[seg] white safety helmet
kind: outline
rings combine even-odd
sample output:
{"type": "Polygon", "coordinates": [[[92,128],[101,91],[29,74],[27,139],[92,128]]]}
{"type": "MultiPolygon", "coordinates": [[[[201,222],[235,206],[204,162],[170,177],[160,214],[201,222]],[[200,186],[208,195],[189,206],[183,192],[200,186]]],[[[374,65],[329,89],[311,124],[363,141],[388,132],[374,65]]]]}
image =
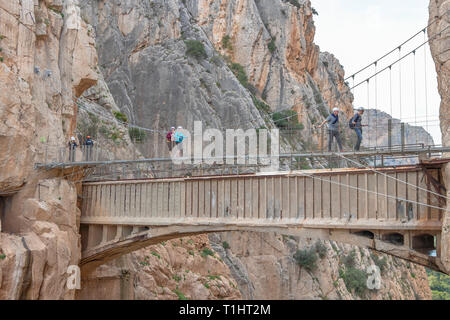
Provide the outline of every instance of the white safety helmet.
{"type": "Polygon", "coordinates": [[[360,107],[356,109],[358,110],[356,111],[364,111],[366,110],[362,107],[360,107]]]}
{"type": "Polygon", "coordinates": [[[183,129],[180,125],[178,128],[179,129],[183,129]]]}
{"type": "Polygon", "coordinates": [[[75,137],[72,136],[71,139],[71,141],[75,141],[76,140],[75,137]]]}
{"type": "Polygon", "coordinates": [[[334,107],[333,112],[337,112],[335,111],[339,112],[340,111],[339,108],[335,108],[334,107]]]}

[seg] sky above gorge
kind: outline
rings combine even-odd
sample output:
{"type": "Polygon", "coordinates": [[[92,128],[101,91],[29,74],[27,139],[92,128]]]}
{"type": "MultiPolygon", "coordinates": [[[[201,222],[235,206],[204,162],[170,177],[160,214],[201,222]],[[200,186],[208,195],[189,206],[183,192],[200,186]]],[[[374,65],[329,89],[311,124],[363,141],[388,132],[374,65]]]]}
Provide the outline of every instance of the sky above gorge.
{"type": "MultiPolygon", "coordinates": [[[[393,49],[428,25],[428,0],[311,0],[312,5],[318,13],[314,18],[316,29],[315,41],[320,47],[321,51],[327,51],[334,54],[344,67],[347,77],[374,61],[393,49]]],[[[369,87],[366,83],[353,90],[355,97],[354,105],[379,109],[393,115],[396,118],[401,118],[403,122],[424,127],[432,134],[436,144],[441,144],[441,134],[438,121],[440,98],[438,93],[435,66],[430,53],[429,45],[417,49],[415,57],[411,54],[398,64],[369,81],[369,87]]],[[[377,71],[387,67],[402,56],[419,46],[426,40],[422,33],[403,47],[400,57],[398,50],[378,63],[377,71]]],[[[361,74],[355,77],[354,83],[357,84],[376,72],[373,66],[361,74]]],[[[351,78],[348,84],[353,85],[351,78]]]]}

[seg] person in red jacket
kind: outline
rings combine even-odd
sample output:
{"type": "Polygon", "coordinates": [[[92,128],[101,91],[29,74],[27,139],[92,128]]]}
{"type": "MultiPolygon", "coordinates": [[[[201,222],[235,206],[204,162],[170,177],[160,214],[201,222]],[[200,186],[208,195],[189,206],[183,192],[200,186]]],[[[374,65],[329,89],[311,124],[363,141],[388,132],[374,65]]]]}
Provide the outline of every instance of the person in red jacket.
{"type": "Polygon", "coordinates": [[[174,141],[175,127],[171,127],[170,131],[169,131],[166,136],[166,140],[170,153],[172,150],[174,145],[174,141]]]}

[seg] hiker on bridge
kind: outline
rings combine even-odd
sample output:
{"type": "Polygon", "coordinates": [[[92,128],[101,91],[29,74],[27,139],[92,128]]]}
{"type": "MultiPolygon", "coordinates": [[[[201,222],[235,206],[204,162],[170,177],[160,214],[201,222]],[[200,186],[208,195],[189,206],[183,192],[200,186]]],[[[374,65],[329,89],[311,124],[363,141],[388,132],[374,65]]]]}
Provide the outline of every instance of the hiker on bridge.
{"type": "Polygon", "coordinates": [[[170,131],[167,133],[166,137],[166,141],[168,146],[169,152],[171,152],[174,146],[175,138],[175,127],[171,127],[170,131]]]}
{"type": "Polygon", "coordinates": [[[180,125],[177,130],[174,134],[174,140],[176,147],[177,145],[178,155],[181,157],[183,154],[183,148],[182,143],[185,137],[181,131],[183,129],[180,125]]]}
{"type": "Polygon", "coordinates": [[[76,158],[75,157],[76,153],[76,149],[78,146],[78,145],[74,136],[72,136],[68,144],[69,148],[69,162],[75,162],[76,158]]]}
{"type": "Polygon", "coordinates": [[[355,115],[350,119],[349,125],[350,129],[353,129],[356,133],[357,137],[357,141],[355,147],[354,146],[354,151],[360,151],[360,148],[363,137],[362,132],[363,134],[362,127],[363,127],[362,122],[362,117],[365,111],[363,107],[359,107],[356,111],[355,115]]]}
{"type": "Polygon", "coordinates": [[[87,136],[85,142],[85,143],[86,161],[90,161],[92,158],[92,151],[94,144],[94,142],[90,136],[87,136]]]}
{"type": "Polygon", "coordinates": [[[322,124],[318,126],[318,128],[322,128],[327,122],[328,128],[328,152],[331,152],[332,150],[333,139],[335,138],[339,147],[340,152],[344,151],[343,150],[339,129],[339,110],[338,108],[334,108],[332,112],[328,117],[322,124]]]}

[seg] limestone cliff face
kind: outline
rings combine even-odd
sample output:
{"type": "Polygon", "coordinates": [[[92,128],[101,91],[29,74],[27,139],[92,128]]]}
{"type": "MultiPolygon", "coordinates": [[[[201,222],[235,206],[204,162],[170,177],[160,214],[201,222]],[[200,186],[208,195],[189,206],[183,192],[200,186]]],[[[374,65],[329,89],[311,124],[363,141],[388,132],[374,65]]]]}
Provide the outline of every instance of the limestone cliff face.
{"type": "MultiPolygon", "coordinates": [[[[440,33],[442,34],[430,43],[431,51],[435,63],[438,76],[438,87],[441,98],[440,115],[443,146],[450,146],[450,122],[449,118],[450,110],[450,95],[449,91],[450,73],[450,2],[442,0],[431,0],[429,8],[430,19],[430,23],[436,19],[439,19],[428,30],[429,38],[440,33]]],[[[447,211],[443,222],[442,239],[441,258],[446,265],[449,272],[450,260],[450,217],[447,211]]],[[[444,181],[447,188],[448,196],[450,195],[450,166],[447,164],[444,175],[444,181]]]]}
{"type": "Polygon", "coordinates": [[[227,266],[216,252],[211,250],[207,235],[184,238],[169,241],[137,251],[100,267],[83,281],[82,289],[78,295],[78,299],[129,299],[152,300],[176,300],[184,298],[197,300],[216,299],[241,299],[242,297],[236,282],[231,275],[227,266]]]}
{"type": "MultiPolygon", "coordinates": [[[[224,128],[246,128],[273,125],[255,105],[255,96],[268,102],[273,110],[295,109],[306,129],[301,139],[318,141],[310,129],[337,104],[347,113],[351,113],[352,96],[347,93],[343,68],[332,54],[320,53],[314,42],[314,26],[310,1],[298,1],[298,6],[285,1],[247,0],[158,0],[152,1],[110,0],[106,1],[70,0],[0,0],[0,91],[11,93],[0,95],[0,208],[1,215],[0,272],[0,299],[74,299],[76,293],[66,288],[67,266],[79,264],[80,250],[78,196],[81,192],[75,182],[81,177],[71,172],[56,178],[57,172],[35,172],[33,164],[54,157],[64,148],[71,134],[80,138],[94,129],[96,141],[107,149],[106,156],[126,159],[142,156],[160,156],[166,153],[162,132],[174,124],[192,128],[193,120],[202,120],[205,127],[224,128]],[[126,129],[112,114],[112,110],[124,113],[132,124],[159,129],[139,146],[133,145],[126,129]],[[206,53],[197,59],[186,54],[187,39],[202,41],[206,53]],[[237,78],[230,67],[233,62],[242,65],[249,79],[248,83],[237,78]],[[74,97],[82,97],[79,111],[73,101],[74,97]]],[[[341,267],[340,259],[352,251],[352,247],[338,246],[336,250],[327,242],[327,255],[318,262],[318,272],[304,272],[292,260],[292,254],[298,248],[311,245],[273,235],[245,233],[231,233],[209,239],[205,236],[174,240],[127,255],[86,275],[77,298],[158,299],[207,299],[274,298],[283,299],[320,298],[347,299],[358,298],[337,276],[341,267]],[[231,246],[226,250],[224,240],[231,246]],[[249,243],[241,248],[242,241],[249,243]]],[[[423,269],[414,267],[410,274],[405,265],[390,259],[382,290],[369,296],[373,298],[392,298],[429,298],[429,290],[422,281],[423,269]]],[[[363,268],[373,262],[369,252],[355,250],[357,267],[363,268]]],[[[285,150],[297,146],[295,140],[292,146],[281,146],[285,150]]]]}
{"type": "Polygon", "coordinates": [[[217,251],[230,268],[244,299],[262,299],[291,300],[315,299],[352,300],[367,299],[376,300],[431,299],[431,294],[426,273],[423,267],[413,265],[395,258],[377,254],[370,251],[349,245],[344,245],[333,242],[322,242],[319,254],[314,253],[317,259],[317,268],[308,269],[299,266],[294,257],[297,250],[306,250],[310,252],[317,252],[317,242],[306,242],[293,237],[289,237],[266,233],[251,233],[234,232],[225,234],[219,234],[210,236],[213,248],[217,251]],[[381,288],[377,290],[366,290],[366,283],[367,276],[363,275],[371,265],[378,265],[381,270],[381,288]],[[357,274],[361,274],[361,287],[352,285],[347,279],[357,274]],[[225,249],[223,243],[228,244],[225,249]]]}
{"type": "Polygon", "coordinates": [[[260,127],[265,123],[254,105],[251,95],[239,82],[223,60],[218,55],[201,28],[192,23],[192,17],[181,1],[171,0],[167,1],[115,1],[99,2],[83,1],[83,15],[96,27],[97,39],[100,65],[107,83],[116,103],[132,123],[143,127],[160,129],[163,133],[150,134],[140,149],[147,156],[165,156],[168,151],[164,141],[164,132],[173,125],[179,125],[192,130],[194,120],[202,121],[205,127],[221,128],[226,127],[260,127]],[[186,39],[202,41],[207,55],[199,59],[186,55],[186,39]]]}
{"type": "MultiPolygon", "coordinates": [[[[231,0],[225,1],[211,0],[157,1],[112,1],[96,3],[83,1],[82,16],[93,25],[97,39],[100,65],[108,90],[102,89],[95,94],[87,92],[84,97],[98,108],[108,110],[118,108],[134,123],[143,127],[164,129],[172,125],[182,125],[189,128],[194,120],[202,120],[205,125],[220,128],[240,127],[245,128],[259,126],[264,123],[252,99],[251,94],[267,101],[273,110],[294,108],[299,114],[299,119],[308,130],[302,133],[302,139],[311,139],[315,145],[319,140],[311,133],[313,124],[321,121],[331,107],[340,106],[347,115],[352,114],[352,97],[344,80],[344,71],[338,60],[330,53],[320,53],[314,42],[314,27],[310,1],[299,1],[298,7],[284,1],[231,0]],[[206,58],[196,59],[186,56],[186,39],[200,40],[206,48],[206,58]],[[233,62],[242,65],[249,79],[249,86],[239,82],[229,67],[233,62]],[[98,102],[103,95],[105,101],[98,102]]],[[[127,255],[98,269],[83,281],[83,289],[77,298],[105,298],[105,290],[115,298],[144,299],[178,299],[180,293],[189,298],[214,299],[220,298],[277,299],[360,299],[356,293],[347,287],[339,273],[339,269],[346,270],[341,261],[346,255],[356,252],[356,266],[362,270],[373,263],[372,254],[366,250],[326,243],[327,255],[318,261],[318,270],[312,273],[301,270],[293,260],[294,250],[312,245],[270,234],[231,233],[209,237],[197,237],[172,241],[127,255]],[[201,252],[210,242],[215,256],[202,257],[201,252]],[[231,246],[224,250],[224,241],[231,246]],[[214,262],[214,270],[207,265],[214,262]]],[[[424,270],[387,257],[387,267],[383,274],[382,290],[375,292],[368,292],[366,298],[383,299],[427,299],[431,297],[424,270]]],[[[138,149],[148,156],[156,156],[164,152],[163,137],[156,134],[138,149]]]]}
{"type": "Polygon", "coordinates": [[[72,99],[97,82],[95,41],[90,32],[90,27],[81,19],[79,10],[74,1],[48,0],[9,0],[0,2],[0,111],[0,205],[1,209],[0,234],[0,249],[2,256],[0,260],[0,299],[72,299],[75,293],[66,290],[67,266],[78,264],[80,257],[79,222],[80,211],[77,207],[77,187],[69,180],[77,180],[75,175],[68,179],[55,177],[55,172],[39,172],[33,169],[35,162],[43,162],[46,156],[55,156],[64,148],[75,127],[77,113],[72,99]]]}
{"type": "Polygon", "coordinates": [[[312,129],[314,124],[320,121],[333,107],[339,107],[347,117],[353,113],[353,96],[344,80],[344,69],[333,55],[328,53],[320,53],[319,47],[314,44],[315,29],[311,4],[309,0],[298,1],[298,5],[293,5],[292,2],[280,0],[229,0],[225,1],[187,0],[186,5],[199,27],[204,31],[218,52],[231,61],[243,66],[255,91],[275,110],[293,109],[298,113],[300,122],[307,128],[302,134],[305,141],[313,139],[312,143],[318,144],[317,132],[312,129]]]}

